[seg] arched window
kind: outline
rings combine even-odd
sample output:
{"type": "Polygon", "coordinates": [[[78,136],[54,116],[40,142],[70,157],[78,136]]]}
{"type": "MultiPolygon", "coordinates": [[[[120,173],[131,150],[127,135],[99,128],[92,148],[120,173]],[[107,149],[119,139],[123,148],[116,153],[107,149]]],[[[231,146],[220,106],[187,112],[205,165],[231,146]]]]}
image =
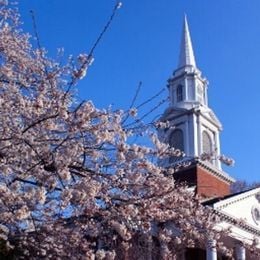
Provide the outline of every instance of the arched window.
{"type": "Polygon", "coordinates": [[[170,146],[176,148],[174,149],[178,149],[182,151],[184,150],[184,144],[183,131],[179,129],[177,129],[173,131],[170,137],[170,143],[169,141],[170,146]]]}
{"type": "MultiPolygon", "coordinates": [[[[170,136],[170,138],[169,142],[170,146],[176,149],[178,149],[183,152],[184,150],[184,138],[183,131],[179,129],[175,129],[170,136]]],[[[173,156],[169,159],[170,164],[171,163],[173,163],[181,159],[183,157],[173,156]]]]}
{"type": "Polygon", "coordinates": [[[177,102],[183,101],[183,86],[181,85],[180,84],[177,88],[177,92],[176,90],[177,94],[177,102]]]}
{"type": "Polygon", "coordinates": [[[210,154],[212,151],[212,143],[211,139],[209,135],[206,131],[203,131],[202,135],[203,145],[203,153],[205,153],[210,154]]]}

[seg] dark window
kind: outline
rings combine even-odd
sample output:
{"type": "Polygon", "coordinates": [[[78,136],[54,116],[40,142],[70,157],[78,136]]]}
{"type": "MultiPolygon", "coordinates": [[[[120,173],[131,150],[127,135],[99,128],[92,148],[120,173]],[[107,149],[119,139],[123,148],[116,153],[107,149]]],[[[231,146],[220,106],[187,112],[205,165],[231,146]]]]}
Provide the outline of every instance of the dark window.
{"type": "Polygon", "coordinates": [[[177,102],[183,101],[183,86],[181,85],[180,84],[177,88],[177,102]]]}
{"type": "Polygon", "coordinates": [[[206,250],[201,249],[197,248],[187,248],[185,254],[185,260],[206,260],[206,250]]]}
{"type": "MultiPolygon", "coordinates": [[[[185,253],[185,260],[205,260],[207,259],[206,255],[206,251],[205,249],[195,248],[186,248],[185,253]]],[[[225,256],[220,255],[222,254],[217,254],[217,260],[226,260],[231,259],[225,256]]]]}

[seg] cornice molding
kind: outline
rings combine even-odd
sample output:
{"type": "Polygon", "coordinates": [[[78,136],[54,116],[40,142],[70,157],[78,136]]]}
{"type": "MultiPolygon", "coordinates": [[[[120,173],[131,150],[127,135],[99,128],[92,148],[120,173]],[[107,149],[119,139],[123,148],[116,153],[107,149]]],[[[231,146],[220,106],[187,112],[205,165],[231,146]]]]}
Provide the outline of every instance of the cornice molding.
{"type": "MultiPolygon", "coordinates": [[[[231,184],[235,182],[235,179],[230,176],[226,173],[225,172],[218,169],[213,165],[205,161],[203,161],[198,158],[194,158],[190,159],[185,158],[181,161],[176,162],[176,164],[185,163],[189,163],[190,165],[184,168],[181,169],[188,169],[192,168],[197,165],[203,169],[207,170],[208,172],[209,173],[214,176],[221,180],[227,182],[225,183],[231,184]]],[[[169,167],[173,166],[174,165],[169,165],[169,167]]]]}
{"type": "Polygon", "coordinates": [[[213,204],[214,209],[219,210],[227,207],[228,206],[238,202],[254,196],[259,193],[260,193],[260,188],[255,188],[255,189],[244,192],[240,194],[234,195],[233,197],[227,198],[221,201],[217,202],[213,204]]]}
{"type": "Polygon", "coordinates": [[[260,237],[260,229],[258,229],[251,225],[243,222],[242,220],[237,219],[232,216],[215,209],[214,211],[220,218],[220,219],[225,221],[250,233],[256,236],[260,237]]]}
{"type": "Polygon", "coordinates": [[[201,167],[205,169],[210,173],[216,177],[218,177],[220,179],[225,181],[226,183],[231,184],[235,182],[235,179],[230,176],[226,173],[225,172],[218,169],[211,164],[205,161],[203,161],[199,159],[195,159],[195,162],[201,167]]]}

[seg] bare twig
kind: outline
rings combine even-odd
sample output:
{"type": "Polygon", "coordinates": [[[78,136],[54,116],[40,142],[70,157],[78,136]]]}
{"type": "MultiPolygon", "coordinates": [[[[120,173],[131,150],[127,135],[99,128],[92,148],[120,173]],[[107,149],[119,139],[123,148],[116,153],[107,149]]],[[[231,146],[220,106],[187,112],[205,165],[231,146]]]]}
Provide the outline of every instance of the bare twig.
{"type": "Polygon", "coordinates": [[[39,50],[41,50],[41,46],[39,37],[37,27],[35,16],[34,11],[32,10],[30,10],[31,15],[33,24],[33,28],[35,36],[37,43],[37,47],[38,45],[39,50]]]}
{"type": "MultiPolygon", "coordinates": [[[[91,64],[93,56],[93,54],[96,48],[102,39],[104,35],[109,28],[115,16],[117,11],[121,6],[121,2],[117,2],[113,9],[112,13],[109,19],[101,32],[94,43],[89,52],[86,61],[83,63],[82,64],[80,69],[78,70],[81,70],[87,67],[91,64]]],[[[64,95],[64,97],[63,99],[65,100],[72,87],[75,83],[76,82],[76,78],[72,78],[71,82],[68,85],[68,87],[64,95]]]]}
{"type": "Polygon", "coordinates": [[[132,126],[136,124],[136,123],[140,123],[140,122],[154,111],[157,109],[167,101],[169,99],[164,99],[162,100],[155,106],[150,110],[139,118],[137,119],[133,122],[126,125],[125,128],[129,128],[127,127],[132,126]]]}
{"type": "Polygon", "coordinates": [[[127,112],[127,114],[123,121],[122,122],[123,125],[127,120],[129,117],[129,110],[133,108],[134,105],[140,91],[142,84],[141,80],[139,83],[133,99],[129,108],[127,112]]]}
{"type": "Polygon", "coordinates": [[[115,16],[118,9],[120,8],[121,4],[120,2],[117,2],[113,9],[112,13],[108,21],[101,32],[91,48],[89,53],[89,57],[93,57],[92,56],[95,50],[105,33],[109,28],[115,16]]]}
{"type": "Polygon", "coordinates": [[[133,107],[138,96],[141,89],[142,83],[142,81],[140,81],[137,88],[135,95],[130,106],[130,109],[133,108],[133,107]]]}
{"type": "Polygon", "coordinates": [[[153,96],[136,107],[138,109],[143,106],[150,102],[162,94],[165,90],[165,88],[162,89],[157,93],[153,96]]]}

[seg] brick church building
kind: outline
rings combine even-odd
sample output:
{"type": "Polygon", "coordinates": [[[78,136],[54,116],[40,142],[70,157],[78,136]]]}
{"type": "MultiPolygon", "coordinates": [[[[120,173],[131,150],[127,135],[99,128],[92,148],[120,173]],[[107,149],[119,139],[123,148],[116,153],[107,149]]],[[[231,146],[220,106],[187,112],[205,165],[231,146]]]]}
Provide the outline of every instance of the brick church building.
{"type": "MultiPolygon", "coordinates": [[[[185,157],[181,158],[177,157],[172,157],[162,162],[164,164],[169,167],[173,167],[181,162],[187,162],[189,166],[181,168],[175,174],[176,181],[182,182],[186,182],[191,189],[202,198],[202,202],[205,206],[212,207],[217,214],[222,218],[216,229],[230,228],[230,233],[228,237],[222,238],[224,243],[234,248],[234,257],[238,260],[253,259],[245,248],[245,244],[249,245],[260,239],[260,188],[258,188],[235,194],[230,194],[230,186],[235,180],[222,170],[220,158],[221,154],[220,133],[222,129],[222,125],[212,109],[209,107],[208,98],[208,81],[197,67],[190,34],[187,19],[185,16],[178,67],[168,81],[169,98],[170,102],[169,106],[164,113],[161,120],[166,121],[172,126],[164,130],[160,130],[159,135],[164,142],[168,143],[173,147],[185,152],[185,157]]],[[[216,247],[216,241],[209,241],[209,246],[205,249],[187,250],[186,255],[182,258],[187,259],[201,260],[205,259],[209,260],[226,259],[220,255],[216,247]]]]}

